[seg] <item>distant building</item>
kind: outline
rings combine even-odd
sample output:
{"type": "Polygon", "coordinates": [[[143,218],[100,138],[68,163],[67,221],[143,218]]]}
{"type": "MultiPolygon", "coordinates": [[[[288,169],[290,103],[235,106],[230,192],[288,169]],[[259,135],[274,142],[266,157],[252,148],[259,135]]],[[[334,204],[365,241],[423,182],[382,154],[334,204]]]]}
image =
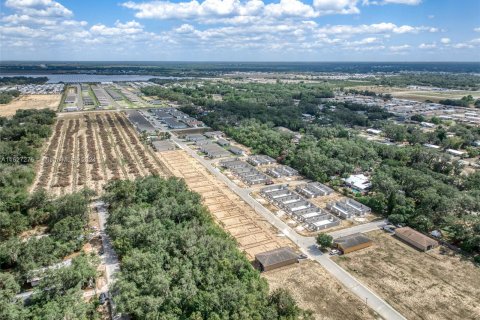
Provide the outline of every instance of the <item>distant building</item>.
{"type": "Polygon", "coordinates": [[[298,256],[291,248],[287,247],[283,247],[278,249],[277,249],[258,254],[255,257],[256,262],[259,264],[261,271],[267,271],[293,264],[298,262],[298,256]]]}
{"type": "Polygon", "coordinates": [[[229,149],[229,151],[236,155],[243,155],[243,149],[233,146],[232,145],[229,149]]]}
{"type": "Polygon", "coordinates": [[[380,130],[375,129],[369,128],[371,129],[367,129],[366,132],[373,135],[379,135],[383,132],[380,130]]]}
{"type": "Polygon", "coordinates": [[[194,142],[208,139],[203,135],[201,134],[188,134],[190,135],[186,135],[185,138],[186,140],[194,142]]]}
{"type": "Polygon", "coordinates": [[[158,141],[153,141],[152,144],[155,150],[159,152],[169,151],[171,150],[175,150],[176,148],[175,144],[171,141],[167,140],[162,140],[158,141]]]}
{"type": "Polygon", "coordinates": [[[217,144],[219,144],[221,146],[226,147],[224,146],[229,146],[230,144],[230,142],[224,139],[219,139],[217,140],[217,144]]]}
{"type": "Polygon", "coordinates": [[[357,233],[343,237],[338,238],[334,240],[334,245],[345,254],[365,248],[370,246],[373,244],[372,240],[368,238],[368,237],[361,233],[357,233]]]}
{"type": "Polygon", "coordinates": [[[363,174],[360,174],[356,175],[352,175],[345,179],[343,179],[346,185],[360,192],[367,192],[372,186],[371,182],[370,184],[370,179],[363,174]]]}
{"type": "Polygon", "coordinates": [[[419,250],[424,251],[424,252],[433,249],[439,245],[438,241],[435,240],[409,227],[403,227],[395,229],[395,236],[406,242],[419,250]]]}

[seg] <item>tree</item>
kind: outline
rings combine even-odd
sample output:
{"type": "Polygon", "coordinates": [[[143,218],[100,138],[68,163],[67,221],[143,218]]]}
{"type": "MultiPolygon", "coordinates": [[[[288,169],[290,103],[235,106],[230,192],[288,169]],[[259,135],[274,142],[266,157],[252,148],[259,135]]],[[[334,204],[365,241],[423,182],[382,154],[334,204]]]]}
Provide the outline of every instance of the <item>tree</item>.
{"type": "Polygon", "coordinates": [[[325,233],[319,233],[316,238],[316,242],[322,249],[324,248],[328,248],[332,246],[333,237],[332,236],[325,233]]]}

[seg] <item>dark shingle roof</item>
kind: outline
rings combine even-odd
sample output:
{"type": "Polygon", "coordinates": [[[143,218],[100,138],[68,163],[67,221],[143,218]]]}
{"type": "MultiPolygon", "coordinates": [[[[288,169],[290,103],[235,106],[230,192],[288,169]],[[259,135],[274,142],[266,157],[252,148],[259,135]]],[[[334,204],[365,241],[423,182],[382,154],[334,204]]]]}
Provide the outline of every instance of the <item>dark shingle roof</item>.
{"type": "Polygon", "coordinates": [[[277,264],[282,262],[287,261],[298,258],[298,256],[291,248],[287,247],[284,247],[277,249],[258,254],[255,256],[258,261],[264,266],[268,266],[277,264]]]}
{"type": "Polygon", "coordinates": [[[371,242],[371,241],[368,237],[361,233],[356,233],[351,235],[343,237],[340,237],[334,240],[334,242],[342,246],[344,249],[356,246],[362,244],[371,242]]]}

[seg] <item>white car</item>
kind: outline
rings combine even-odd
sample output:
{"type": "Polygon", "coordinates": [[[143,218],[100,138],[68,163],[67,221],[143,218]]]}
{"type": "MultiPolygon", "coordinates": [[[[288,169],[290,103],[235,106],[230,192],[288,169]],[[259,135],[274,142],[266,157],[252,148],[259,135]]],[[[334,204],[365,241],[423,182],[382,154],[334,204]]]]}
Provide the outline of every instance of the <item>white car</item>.
{"type": "Polygon", "coordinates": [[[340,255],[341,253],[341,251],[336,249],[332,249],[330,252],[330,255],[340,255]]]}

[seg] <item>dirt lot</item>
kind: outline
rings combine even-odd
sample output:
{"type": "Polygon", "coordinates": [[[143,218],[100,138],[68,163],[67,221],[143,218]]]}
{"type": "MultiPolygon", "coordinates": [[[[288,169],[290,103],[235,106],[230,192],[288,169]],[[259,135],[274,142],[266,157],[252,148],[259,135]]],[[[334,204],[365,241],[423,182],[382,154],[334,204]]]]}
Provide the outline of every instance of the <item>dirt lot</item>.
{"type": "Polygon", "coordinates": [[[238,241],[239,247],[246,255],[249,260],[254,260],[254,256],[259,253],[275,249],[284,246],[294,246],[292,242],[286,238],[278,236],[278,231],[275,229],[234,193],[225,185],[208,172],[198,161],[188,155],[185,151],[178,150],[157,153],[161,161],[164,162],[169,169],[175,176],[184,178],[190,189],[201,194],[203,201],[218,223],[238,241]]]}
{"type": "Polygon", "coordinates": [[[0,105],[0,116],[10,116],[14,115],[17,110],[26,109],[39,109],[48,108],[53,110],[57,110],[61,99],[61,95],[22,95],[12,101],[8,104],[4,105],[0,105]]]}
{"type": "Polygon", "coordinates": [[[37,178],[32,189],[44,188],[55,194],[62,194],[87,187],[94,190],[99,191],[106,182],[113,179],[131,179],[152,174],[169,175],[169,173],[153,152],[140,141],[136,132],[122,113],[116,112],[93,112],[88,113],[60,114],[49,142],[44,151],[43,158],[39,161],[37,178]]]}
{"type": "Polygon", "coordinates": [[[309,309],[313,311],[316,319],[348,320],[367,319],[382,319],[374,315],[373,311],[355,296],[347,290],[341,285],[317,263],[310,261],[304,261],[304,262],[294,265],[262,273],[262,276],[267,279],[271,290],[278,288],[288,288],[301,307],[305,309],[309,309]]]}
{"type": "Polygon", "coordinates": [[[397,239],[381,231],[375,231],[367,234],[375,241],[375,246],[343,256],[334,258],[336,262],[378,294],[408,319],[426,319],[430,320],[447,319],[480,319],[480,269],[452,253],[442,256],[438,248],[427,253],[420,252],[397,239]]]}

